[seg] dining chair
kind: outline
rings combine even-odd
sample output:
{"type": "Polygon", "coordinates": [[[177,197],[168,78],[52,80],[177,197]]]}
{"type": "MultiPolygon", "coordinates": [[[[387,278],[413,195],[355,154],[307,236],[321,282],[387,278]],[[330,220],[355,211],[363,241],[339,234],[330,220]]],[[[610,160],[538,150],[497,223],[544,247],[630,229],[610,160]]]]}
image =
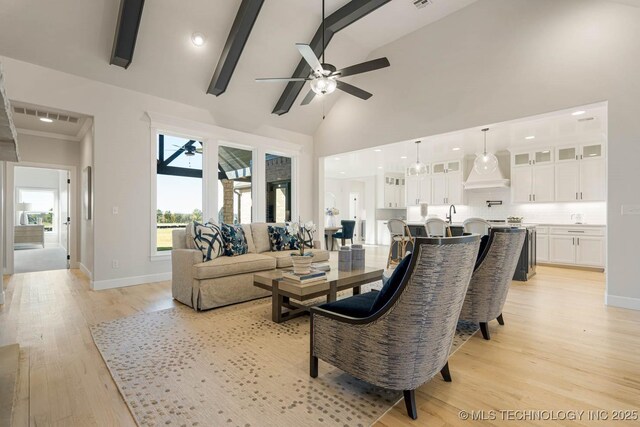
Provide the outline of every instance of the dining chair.
{"type": "Polygon", "coordinates": [[[388,256],[387,264],[386,268],[388,269],[391,264],[397,264],[404,258],[406,251],[408,245],[413,242],[413,238],[409,229],[405,221],[398,219],[389,219],[387,225],[390,235],[390,246],[388,256]],[[396,257],[393,256],[394,248],[396,252],[396,257]]]}
{"type": "Polygon", "coordinates": [[[428,237],[451,237],[451,231],[449,225],[449,223],[439,218],[428,218],[425,224],[425,227],[428,237]]]}
{"type": "Polygon", "coordinates": [[[463,222],[464,232],[478,234],[482,236],[485,235],[489,235],[489,231],[491,228],[491,224],[485,220],[481,218],[468,218],[463,222]]]}

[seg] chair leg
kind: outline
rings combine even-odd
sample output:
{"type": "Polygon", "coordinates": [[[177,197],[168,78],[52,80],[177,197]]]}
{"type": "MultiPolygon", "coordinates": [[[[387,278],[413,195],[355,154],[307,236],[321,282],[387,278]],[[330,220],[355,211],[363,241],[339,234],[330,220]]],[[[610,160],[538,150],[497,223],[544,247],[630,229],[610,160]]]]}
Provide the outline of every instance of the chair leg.
{"type": "Polygon", "coordinates": [[[318,358],[312,355],[310,357],[310,376],[313,378],[317,378],[318,374],[318,358]]]}
{"type": "Polygon", "coordinates": [[[448,365],[448,361],[444,366],[441,371],[441,375],[442,375],[445,382],[451,382],[452,380],[449,369],[448,365]]]}
{"type": "Polygon", "coordinates": [[[504,321],[502,313],[497,317],[497,320],[500,325],[504,325],[504,321]]]}
{"type": "Polygon", "coordinates": [[[393,249],[393,242],[394,244],[393,240],[390,245],[390,249],[389,250],[387,264],[386,268],[389,269],[392,257],[393,249]]]}
{"type": "Polygon", "coordinates": [[[417,411],[415,397],[415,390],[406,390],[403,392],[408,416],[414,420],[418,419],[417,418],[417,411]]]}
{"type": "Polygon", "coordinates": [[[488,327],[488,323],[484,322],[480,322],[479,325],[484,339],[486,340],[490,340],[490,335],[488,327]]]}

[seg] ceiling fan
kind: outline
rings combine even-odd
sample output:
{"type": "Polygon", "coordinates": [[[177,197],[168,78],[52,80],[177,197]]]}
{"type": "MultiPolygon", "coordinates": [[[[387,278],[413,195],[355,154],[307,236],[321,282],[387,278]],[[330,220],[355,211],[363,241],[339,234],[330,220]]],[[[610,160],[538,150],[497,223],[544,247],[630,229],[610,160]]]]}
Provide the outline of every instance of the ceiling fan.
{"type": "Polygon", "coordinates": [[[175,147],[180,150],[184,150],[184,155],[189,157],[193,156],[197,153],[198,154],[202,154],[203,150],[201,143],[200,142],[200,147],[197,147],[193,145],[191,145],[187,143],[187,144],[181,146],[174,144],[172,145],[175,147]]]}
{"type": "Polygon", "coordinates": [[[316,95],[322,95],[329,94],[338,89],[364,100],[369,99],[373,94],[340,80],[341,77],[345,77],[372,71],[390,66],[389,60],[385,57],[372,60],[350,66],[339,70],[333,65],[325,62],[325,44],[324,40],[325,28],[325,9],[323,0],[322,3],[322,63],[316,56],[310,45],[297,42],[296,46],[300,53],[311,68],[311,72],[308,77],[276,78],[257,78],[256,82],[286,82],[309,81],[311,89],[307,94],[300,105],[306,105],[310,103],[316,95]]]}

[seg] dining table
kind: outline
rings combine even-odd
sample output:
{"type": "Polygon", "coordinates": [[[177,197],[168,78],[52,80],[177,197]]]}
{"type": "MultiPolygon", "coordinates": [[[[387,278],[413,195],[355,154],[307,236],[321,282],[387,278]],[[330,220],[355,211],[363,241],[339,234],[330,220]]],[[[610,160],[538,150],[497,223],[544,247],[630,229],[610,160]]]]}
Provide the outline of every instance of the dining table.
{"type": "MultiPolygon", "coordinates": [[[[335,250],[334,249],[334,243],[335,239],[333,238],[333,234],[334,234],[342,229],[342,226],[327,226],[324,228],[325,246],[325,247],[331,251],[335,250]],[[331,245],[330,250],[328,244],[329,240],[331,241],[331,245]]],[[[345,245],[345,240],[343,237],[342,241],[342,245],[345,245]]]]}

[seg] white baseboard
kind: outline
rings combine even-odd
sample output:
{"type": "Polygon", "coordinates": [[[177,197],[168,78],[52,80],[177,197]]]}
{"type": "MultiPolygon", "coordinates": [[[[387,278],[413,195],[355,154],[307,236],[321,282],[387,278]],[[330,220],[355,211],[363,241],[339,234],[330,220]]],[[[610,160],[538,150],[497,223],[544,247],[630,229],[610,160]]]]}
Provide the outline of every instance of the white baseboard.
{"type": "Polygon", "coordinates": [[[161,273],[141,276],[127,277],[118,279],[102,280],[92,282],[92,290],[101,290],[124,287],[171,280],[172,276],[172,272],[167,272],[165,273],[161,273]]]}
{"type": "Polygon", "coordinates": [[[80,262],[79,261],[77,269],[78,267],[80,270],[89,280],[90,282],[92,279],[92,273],[85,265],[80,262]]]}
{"type": "Polygon", "coordinates": [[[619,296],[611,295],[605,295],[605,304],[609,306],[622,308],[636,310],[640,310],[640,298],[635,298],[619,296]]]}

